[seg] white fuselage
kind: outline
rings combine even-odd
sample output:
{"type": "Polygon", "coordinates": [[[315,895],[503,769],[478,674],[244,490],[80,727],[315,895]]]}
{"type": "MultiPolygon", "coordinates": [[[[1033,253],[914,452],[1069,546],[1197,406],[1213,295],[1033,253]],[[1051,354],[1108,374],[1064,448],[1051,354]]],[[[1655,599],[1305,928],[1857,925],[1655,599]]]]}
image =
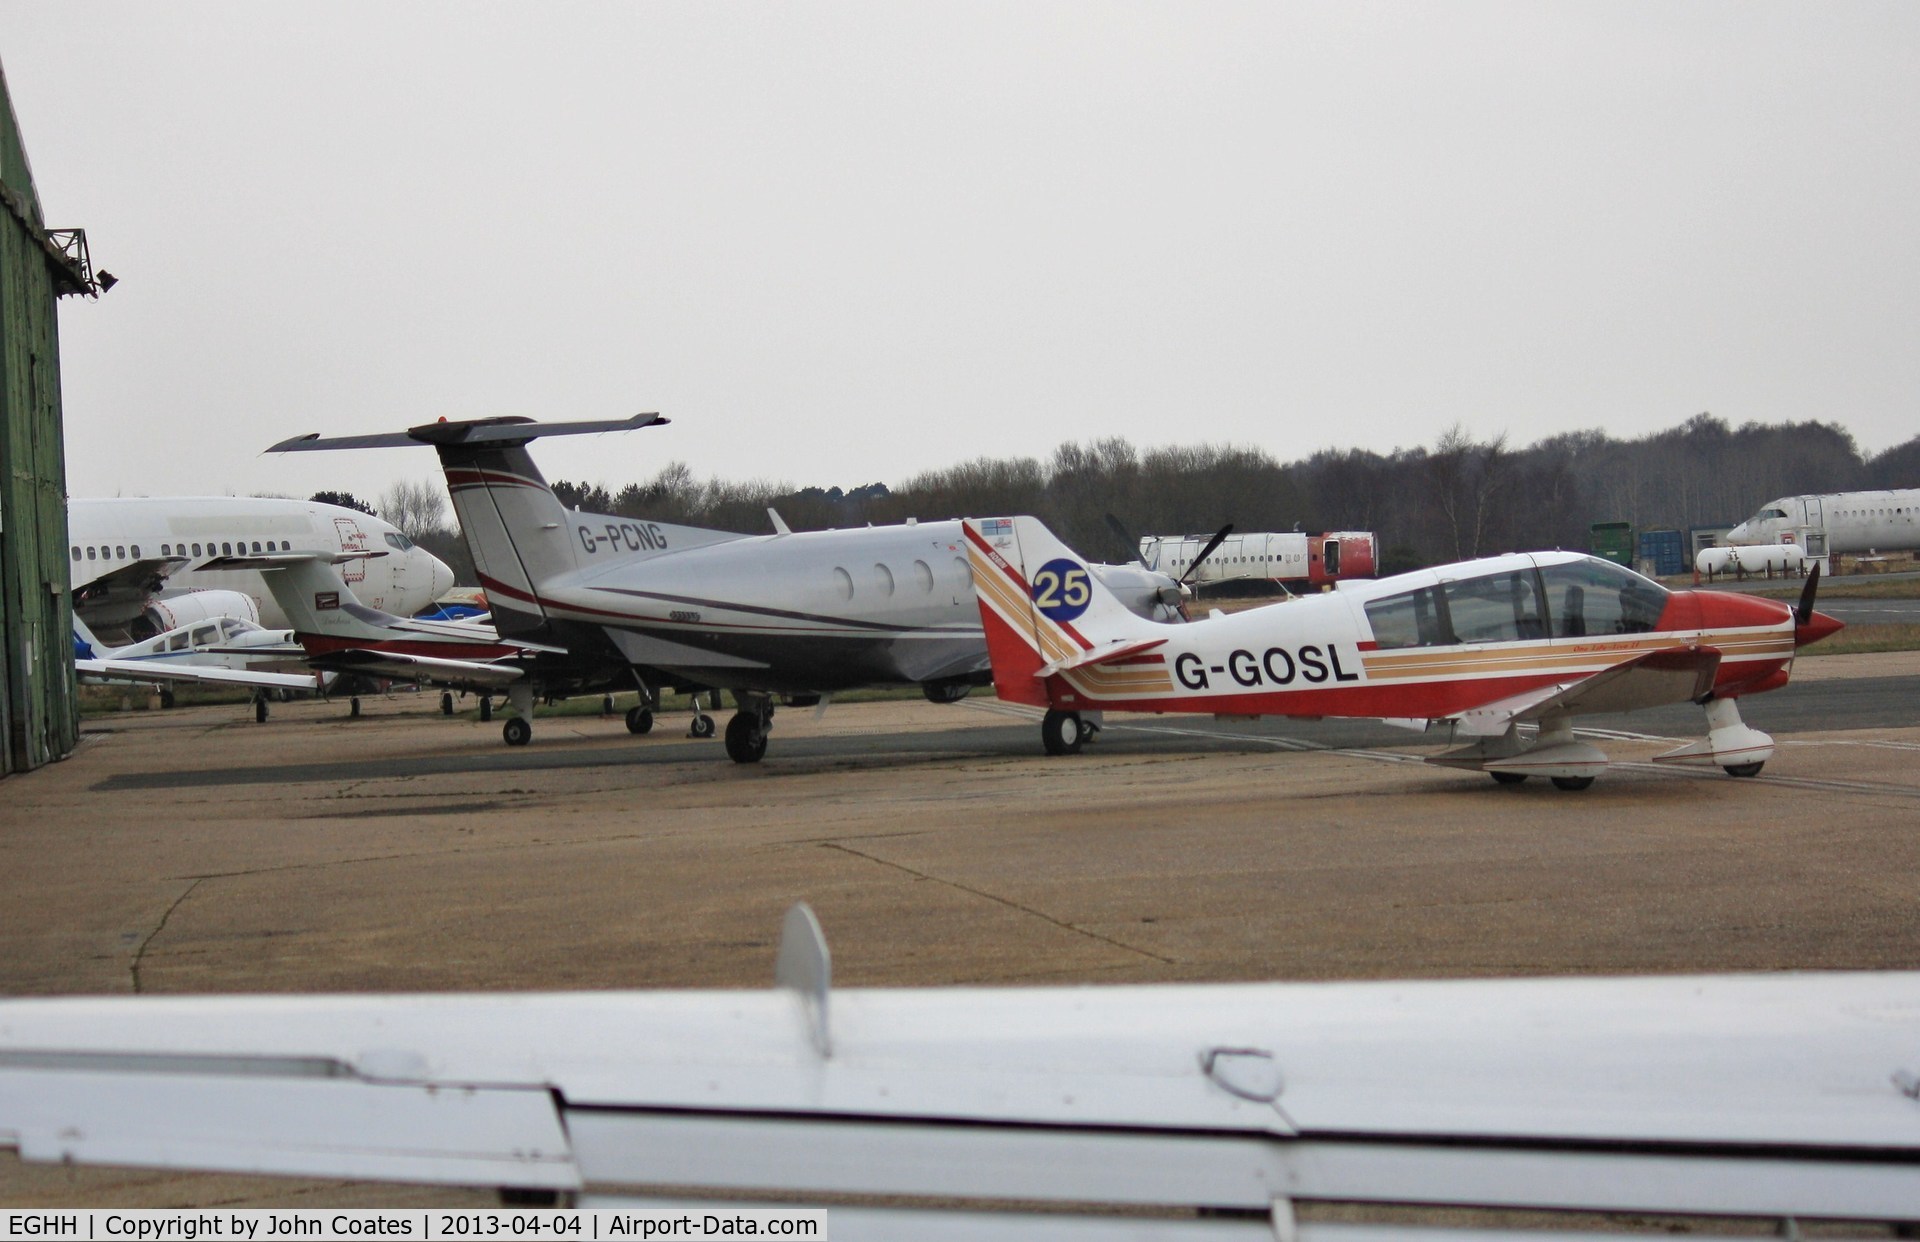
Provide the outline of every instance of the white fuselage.
{"type": "Polygon", "coordinates": [[[1920,488],[1791,496],[1771,500],[1756,513],[1727,534],[1728,545],[1747,546],[1789,543],[1809,545],[1808,534],[1825,534],[1824,549],[1808,548],[1815,554],[1856,553],[1920,549],[1920,488]]]}
{"type": "Polygon", "coordinates": [[[1194,563],[1210,541],[1211,536],[1148,536],[1140,539],[1139,552],[1142,565],[1175,576],[1188,575],[1187,582],[1210,583],[1241,579],[1281,581],[1306,580],[1309,576],[1309,536],[1303,533],[1258,533],[1229,535],[1193,572],[1194,563]]]}
{"type": "Polygon", "coordinates": [[[261,623],[271,629],[288,625],[259,571],[212,571],[200,568],[215,557],[272,551],[317,553],[331,556],[356,550],[386,554],[343,563],[340,570],[358,597],[371,606],[406,616],[430,606],[454,581],[450,568],[383,519],[354,510],[316,502],[277,498],[202,497],[71,499],[68,504],[71,585],[76,592],[94,580],[144,559],[185,558],[164,582],[160,598],[203,589],[244,593],[256,602],[261,623]]]}

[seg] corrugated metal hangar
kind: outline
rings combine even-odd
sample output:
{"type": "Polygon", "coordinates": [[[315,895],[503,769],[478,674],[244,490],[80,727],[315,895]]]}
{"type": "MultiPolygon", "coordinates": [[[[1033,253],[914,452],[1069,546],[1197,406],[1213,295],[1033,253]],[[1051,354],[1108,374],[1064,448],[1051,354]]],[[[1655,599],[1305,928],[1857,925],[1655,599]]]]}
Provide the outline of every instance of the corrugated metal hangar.
{"type": "Polygon", "coordinates": [[[56,301],[60,296],[98,293],[82,230],[47,231],[4,77],[0,71],[0,249],[0,774],[22,771],[65,756],[76,743],[78,724],[72,657],[69,569],[66,546],[65,477],[56,301]]]}

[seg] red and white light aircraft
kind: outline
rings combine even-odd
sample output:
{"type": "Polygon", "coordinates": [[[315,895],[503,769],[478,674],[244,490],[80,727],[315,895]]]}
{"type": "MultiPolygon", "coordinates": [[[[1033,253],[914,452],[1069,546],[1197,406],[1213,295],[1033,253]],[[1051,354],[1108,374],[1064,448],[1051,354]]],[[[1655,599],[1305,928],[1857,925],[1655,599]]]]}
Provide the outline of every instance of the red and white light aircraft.
{"type": "Polygon", "coordinates": [[[1707,737],[1656,758],[1662,761],[1718,765],[1734,776],[1755,776],[1772,753],[1772,738],[1740,721],[1738,697],[1783,686],[1797,648],[1838,631],[1842,623],[1812,609],[1818,574],[1811,577],[1798,605],[1715,591],[1673,591],[1607,561],[1568,552],[1510,554],[1363,582],[1342,582],[1339,590],[1177,626],[1146,621],[1118,606],[1074,553],[1034,517],[967,520],[968,549],[999,697],[1047,709],[1042,735],[1049,754],[1076,752],[1102,710],[1260,716],[1380,718],[1422,729],[1442,728],[1457,745],[1428,762],[1488,772],[1503,784],[1543,775],[1562,788],[1583,789],[1608,765],[1605,753],[1572,735],[1571,717],[1690,701],[1706,707],[1707,737]]]}

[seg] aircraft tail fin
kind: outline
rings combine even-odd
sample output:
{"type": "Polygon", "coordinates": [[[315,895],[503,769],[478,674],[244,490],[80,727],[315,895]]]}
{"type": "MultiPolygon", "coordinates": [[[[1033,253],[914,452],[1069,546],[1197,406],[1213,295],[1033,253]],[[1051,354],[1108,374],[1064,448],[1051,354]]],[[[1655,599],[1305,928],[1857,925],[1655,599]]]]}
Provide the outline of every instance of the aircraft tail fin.
{"type": "Polygon", "coordinates": [[[543,424],[516,417],[430,423],[397,433],[324,439],[317,436],[296,437],[273,446],[267,451],[280,452],[429,444],[437,449],[458,520],[492,607],[492,621],[502,636],[536,637],[548,631],[549,619],[541,594],[542,584],[578,569],[576,531],[566,511],[533,462],[525,446],[536,438],[636,429],[669,421],[651,412],[624,419],[543,424]]]}
{"type": "Polygon", "coordinates": [[[333,562],[321,556],[287,560],[262,576],[296,635],[349,643],[372,642],[396,636],[391,624],[396,618],[360,603],[333,562]]]}
{"type": "Polygon", "coordinates": [[[1035,517],[1020,517],[965,520],[969,559],[998,695],[1004,700],[1042,707],[1065,703],[1083,707],[1099,703],[1107,679],[1100,670],[1107,662],[1145,655],[1164,641],[1165,627],[1131,613],[1089,569],[1086,563],[1035,517]]]}

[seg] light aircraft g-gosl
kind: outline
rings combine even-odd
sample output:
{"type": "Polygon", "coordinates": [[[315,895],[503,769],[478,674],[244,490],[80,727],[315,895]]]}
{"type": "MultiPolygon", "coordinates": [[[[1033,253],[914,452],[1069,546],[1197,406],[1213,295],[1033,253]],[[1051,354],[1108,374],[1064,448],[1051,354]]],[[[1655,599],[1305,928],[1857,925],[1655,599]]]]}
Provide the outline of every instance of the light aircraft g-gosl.
{"type": "Polygon", "coordinates": [[[1510,554],[1363,582],[1344,582],[1337,591],[1171,627],[1148,622],[1117,606],[1074,554],[1035,518],[967,520],[968,548],[1000,698],[1047,709],[1042,737],[1050,754],[1077,751],[1089,725],[1084,714],[1103,710],[1383,719],[1420,728],[1442,727],[1458,745],[1428,762],[1485,771],[1504,784],[1544,775],[1563,788],[1585,788],[1608,763],[1604,752],[1572,735],[1573,716],[1690,701],[1706,707],[1708,736],[1657,759],[1723,766],[1733,776],[1754,776],[1772,753],[1772,739],[1741,722],[1737,699],[1784,685],[1797,647],[1834,633],[1842,623],[1812,609],[1818,574],[1812,575],[1798,605],[1715,591],[1673,591],[1611,563],[1573,552],[1510,554]]]}

